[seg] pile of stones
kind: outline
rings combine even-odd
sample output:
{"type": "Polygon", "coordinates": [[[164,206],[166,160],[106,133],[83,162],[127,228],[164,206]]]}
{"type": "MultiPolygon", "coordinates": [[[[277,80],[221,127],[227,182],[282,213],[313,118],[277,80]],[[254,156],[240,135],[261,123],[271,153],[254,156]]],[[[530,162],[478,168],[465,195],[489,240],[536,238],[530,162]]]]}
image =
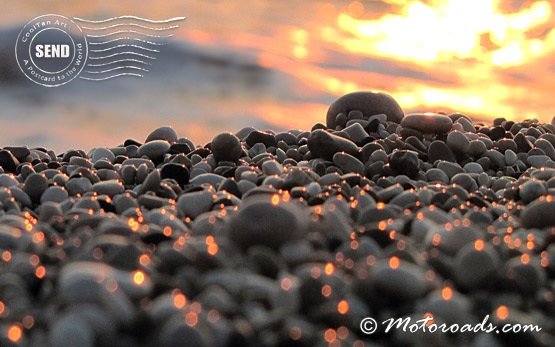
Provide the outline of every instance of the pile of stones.
{"type": "Polygon", "coordinates": [[[406,115],[392,97],[384,93],[358,92],[339,97],[329,108],[325,124],[315,124],[311,130],[276,132],[245,128],[234,134],[221,133],[205,146],[197,146],[167,126],[152,131],[143,142],[129,139],[119,146],[67,151],[58,155],[46,148],[4,147],[0,152],[0,346],[325,346],[437,345],[500,346],[506,345],[555,346],[555,126],[534,120],[515,121],[498,118],[492,124],[476,123],[464,114],[416,113],[406,115]],[[492,324],[538,324],[542,331],[499,334],[453,332],[412,334],[399,329],[386,334],[383,328],[368,336],[358,326],[366,316],[381,322],[389,318],[411,317],[416,320],[428,315],[437,324],[477,324],[488,315],[492,324]]]}

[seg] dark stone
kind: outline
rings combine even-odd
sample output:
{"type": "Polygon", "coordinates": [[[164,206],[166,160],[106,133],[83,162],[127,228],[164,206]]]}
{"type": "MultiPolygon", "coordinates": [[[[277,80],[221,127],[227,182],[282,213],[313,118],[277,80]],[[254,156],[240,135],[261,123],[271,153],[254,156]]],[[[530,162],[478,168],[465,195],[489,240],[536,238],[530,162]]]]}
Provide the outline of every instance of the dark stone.
{"type": "Polygon", "coordinates": [[[448,116],[452,121],[454,124],[459,118],[463,118],[469,121],[470,122],[472,122],[471,118],[466,115],[461,113],[456,112],[449,115],[448,116]]]}
{"type": "Polygon", "coordinates": [[[419,139],[419,140],[423,140],[423,135],[421,131],[414,129],[406,127],[407,128],[402,128],[400,134],[402,138],[407,138],[411,136],[413,136],[419,139]]]}
{"type": "Polygon", "coordinates": [[[428,148],[428,161],[433,164],[437,160],[443,160],[451,162],[456,162],[456,158],[448,146],[444,142],[436,140],[432,142],[428,148]]]}
{"type": "Polygon", "coordinates": [[[377,114],[386,114],[389,121],[400,123],[404,115],[403,111],[396,101],[388,94],[377,92],[354,92],[344,95],[333,102],[328,110],[326,118],[327,127],[333,129],[336,127],[336,116],[341,113],[347,114],[351,111],[356,110],[361,111],[366,118],[377,114]]]}
{"type": "Polygon", "coordinates": [[[228,231],[230,238],[244,249],[254,245],[264,245],[273,249],[277,249],[284,244],[302,237],[306,231],[306,223],[304,211],[294,204],[283,201],[273,202],[260,200],[248,203],[240,208],[239,212],[231,218],[228,231]]]}
{"type": "Polygon", "coordinates": [[[139,147],[143,144],[142,143],[136,140],[132,139],[126,139],[124,142],[124,147],[131,146],[129,145],[134,145],[138,147],[139,147]]]}
{"type": "Polygon", "coordinates": [[[498,147],[500,151],[500,152],[504,153],[505,151],[509,149],[515,152],[518,152],[517,145],[513,139],[511,139],[503,138],[498,141],[498,147]]]}
{"type": "Polygon", "coordinates": [[[168,153],[173,154],[179,154],[181,153],[186,154],[190,153],[192,149],[190,148],[188,144],[184,143],[172,143],[168,151],[168,153]]]}
{"type": "Polygon", "coordinates": [[[522,225],[526,228],[543,228],[555,226],[555,213],[553,213],[555,210],[555,202],[552,196],[536,200],[525,207],[521,214],[521,221],[522,225]]]}
{"type": "Polygon", "coordinates": [[[162,179],[168,178],[173,179],[182,187],[188,183],[190,175],[189,176],[189,171],[185,165],[174,163],[168,163],[163,166],[160,173],[162,179]]]}
{"type": "Polygon", "coordinates": [[[490,128],[489,136],[492,141],[495,141],[500,139],[504,137],[505,133],[505,128],[501,126],[497,126],[491,129],[490,128]]]}
{"type": "Polygon", "coordinates": [[[404,117],[400,125],[404,128],[410,128],[419,130],[423,133],[427,133],[440,134],[447,133],[451,128],[453,124],[452,120],[447,116],[439,114],[433,113],[415,113],[413,114],[409,114],[404,117]]]}
{"type": "Polygon", "coordinates": [[[384,150],[382,146],[380,144],[373,142],[374,143],[369,143],[363,146],[361,150],[361,154],[362,160],[365,164],[366,163],[372,154],[374,152],[378,150],[384,150]]]}
{"type": "Polygon", "coordinates": [[[393,170],[400,174],[404,174],[412,178],[416,177],[419,171],[419,163],[417,153],[412,151],[404,150],[398,150],[391,155],[390,161],[390,165],[393,170]]]}
{"type": "Polygon", "coordinates": [[[170,143],[175,143],[177,140],[177,134],[173,128],[166,126],[155,129],[147,137],[145,142],[148,142],[156,140],[164,140],[170,143]]]}
{"type": "Polygon", "coordinates": [[[23,161],[30,153],[30,150],[25,146],[11,147],[13,146],[8,146],[3,149],[10,151],[19,161],[23,161]]]}
{"type": "Polygon", "coordinates": [[[0,153],[0,165],[4,170],[4,172],[16,173],[16,169],[19,164],[19,161],[10,151],[6,150],[1,150],[0,153]]]}
{"type": "Polygon", "coordinates": [[[323,130],[315,130],[308,136],[308,148],[314,157],[326,159],[331,161],[334,154],[342,151],[354,156],[358,156],[358,147],[351,141],[323,130]]]}
{"type": "Polygon", "coordinates": [[[238,160],[241,155],[242,151],[241,145],[240,141],[238,137],[230,133],[222,133],[213,138],[210,147],[216,161],[229,161],[234,162],[238,160]]]}
{"type": "Polygon", "coordinates": [[[231,178],[227,178],[226,180],[222,181],[218,188],[221,191],[225,191],[234,195],[237,197],[241,198],[242,194],[235,180],[231,178]]]}
{"type": "Polygon", "coordinates": [[[39,202],[42,194],[48,187],[48,182],[44,175],[36,173],[31,173],[26,179],[24,185],[24,192],[30,197],[33,202],[39,202]]]}
{"type": "Polygon", "coordinates": [[[65,152],[62,158],[62,161],[65,162],[69,162],[70,158],[74,156],[83,157],[83,158],[87,157],[85,153],[83,151],[75,150],[67,150],[69,151],[65,152]]]}
{"type": "Polygon", "coordinates": [[[381,122],[377,119],[374,119],[368,123],[364,128],[368,133],[376,132],[380,123],[381,122]]]}
{"type": "Polygon", "coordinates": [[[266,147],[275,146],[276,142],[275,136],[273,134],[256,130],[254,131],[253,131],[246,137],[245,141],[249,147],[251,147],[258,143],[263,143],[266,147]]]}
{"type": "Polygon", "coordinates": [[[140,157],[146,156],[154,162],[161,161],[166,153],[167,153],[170,147],[169,141],[161,140],[153,140],[140,146],[138,149],[137,155],[140,157]]]}

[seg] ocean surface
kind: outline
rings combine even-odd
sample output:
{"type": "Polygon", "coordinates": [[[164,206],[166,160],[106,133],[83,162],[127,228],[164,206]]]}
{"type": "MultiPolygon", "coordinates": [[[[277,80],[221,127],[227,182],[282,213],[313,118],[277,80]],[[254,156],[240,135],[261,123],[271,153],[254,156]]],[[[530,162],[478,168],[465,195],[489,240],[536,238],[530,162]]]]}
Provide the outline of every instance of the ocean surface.
{"type": "Polygon", "coordinates": [[[545,1],[382,1],[287,1],[144,1],[106,1],[63,0],[59,1],[1,1],[0,10],[0,146],[13,145],[42,146],[61,152],[67,149],[118,145],[128,138],[143,140],[153,128],[170,124],[183,136],[202,146],[220,131],[236,131],[246,126],[279,131],[296,128],[308,129],[316,122],[324,122],[328,105],[339,96],[354,90],[379,90],[391,93],[406,111],[461,111],[479,120],[500,117],[519,119],[534,117],[549,122],[555,113],[555,36],[554,3],[545,1]],[[77,79],[61,87],[46,88],[33,84],[20,72],[15,61],[14,46],[18,33],[27,21],[47,13],[97,20],[126,14],[157,20],[180,16],[186,17],[165,44],[143,78],[126,77],[97,82],[77,79]]]}

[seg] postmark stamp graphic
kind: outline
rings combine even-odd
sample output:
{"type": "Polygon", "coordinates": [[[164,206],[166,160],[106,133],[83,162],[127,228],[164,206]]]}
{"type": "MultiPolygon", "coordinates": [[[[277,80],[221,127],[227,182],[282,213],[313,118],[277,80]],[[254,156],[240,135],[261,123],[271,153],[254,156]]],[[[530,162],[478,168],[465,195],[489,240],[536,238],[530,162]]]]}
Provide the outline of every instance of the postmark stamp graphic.
{"type": "Polygon", "coordinates": [[[66,84],[78,76],[85,66],[88,55],[88,45],[86,36],[78,25],[72,20],[61,15],[53,14],[46,14],[33,19],[24,26],[18,36],[15,47],[15,54],[18,65],[27,78],[40,85],[47,87],[56,87],[66,84]]]}
{"type": "Polygon", "coordinates": [[[160,53],[160,47],[166,44],[165,40],[173,36],[170,32],[180,27],[177,23],[186,17],[176,17],[163,20],[152,20],[130,15],[126,15],[99,20],[92,20],[75,17],[71,19],[57,14],[47,14],[35,18],[27,23],[18,35],[15,47],[15,54],[18,65],[27,78],[40,85],[48,87],[56,87],[66,84],[79,76],[80,79],[91,81],[103,81],[123,77],[143,77],[144,73],[149,72],[148,68],[156,58],[156,54],[160,53]]]}

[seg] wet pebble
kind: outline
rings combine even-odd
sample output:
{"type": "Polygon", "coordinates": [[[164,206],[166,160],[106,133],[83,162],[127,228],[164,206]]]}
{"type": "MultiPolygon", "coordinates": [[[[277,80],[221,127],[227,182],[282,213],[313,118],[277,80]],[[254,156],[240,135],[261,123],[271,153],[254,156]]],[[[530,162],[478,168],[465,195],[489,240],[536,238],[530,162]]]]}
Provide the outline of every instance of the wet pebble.
{"type": "Polygon", "coordinates": [[[452,131],[448,134],[446,142],[449,147],[455,152],[460,153],[465,153],[469,150],[470,146],[470,142],[469,141],[463,133],[459,131],[452,131]]]}
{"type": "Polygon", "coordinates": [[[452,120],[448,117],[443,115],[432,113],[425,113],[423,114],[417,113],[413,114],[407,114],[403,119],[400,126],[418,130],[424,133],[437,133],[435,134],[447,133],[451,128],[453,124],[452,120]]]}
{"type": "Polygon", "coordinates": [[[234,161],[238,160],[242,152],[241,144],[238,138],[234,135],[230,133],[222,133],[213,138],[211,145],[211,149],[213,154],[216,161],[234,161]]]}

